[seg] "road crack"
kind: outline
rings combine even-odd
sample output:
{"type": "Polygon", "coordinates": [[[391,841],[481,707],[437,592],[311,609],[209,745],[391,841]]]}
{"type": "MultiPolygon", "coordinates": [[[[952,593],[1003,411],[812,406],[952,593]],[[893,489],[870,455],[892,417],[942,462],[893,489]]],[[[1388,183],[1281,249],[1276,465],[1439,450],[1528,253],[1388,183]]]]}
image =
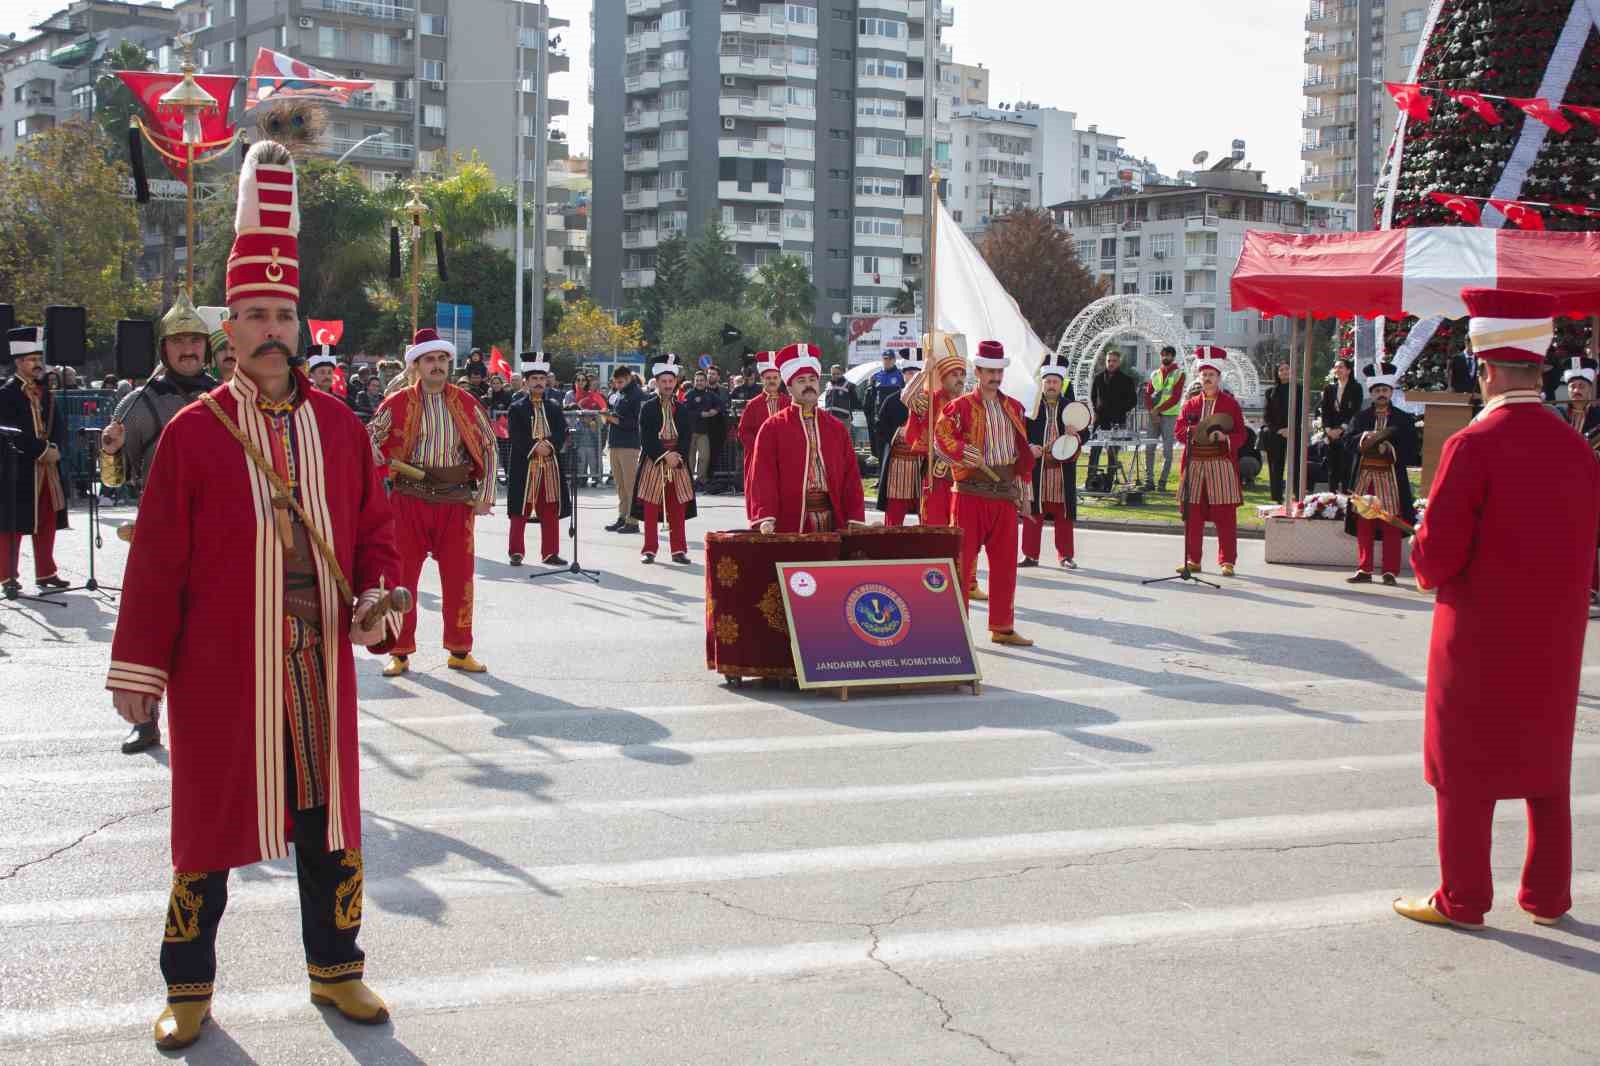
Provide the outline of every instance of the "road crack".
{"type": "Polygon", "coordinates": [[[85,832],[70,842],[39,857],[14,865],[8,872],[0,873],[0,881],[13,879],[24,869],[47,862],[73,849],[95,835],[124,821],[137,817],[158,813],[169,808],[171,804],[162,804],[156,807],[129,812],[116,816],[85,832]]]}

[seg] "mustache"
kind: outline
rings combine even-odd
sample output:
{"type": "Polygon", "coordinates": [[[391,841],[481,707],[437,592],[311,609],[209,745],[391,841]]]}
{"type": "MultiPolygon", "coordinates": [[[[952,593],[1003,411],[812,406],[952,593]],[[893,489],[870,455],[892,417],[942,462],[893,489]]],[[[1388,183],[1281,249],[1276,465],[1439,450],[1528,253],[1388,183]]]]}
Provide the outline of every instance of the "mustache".
{"type": "Polygon", "coordinates": [[[285,343],[275,340],[267,340],[257,347],[252,354],[252,358],[260,357],[271,352],[276,352],[288,357],[292,354],[285,343]]]}

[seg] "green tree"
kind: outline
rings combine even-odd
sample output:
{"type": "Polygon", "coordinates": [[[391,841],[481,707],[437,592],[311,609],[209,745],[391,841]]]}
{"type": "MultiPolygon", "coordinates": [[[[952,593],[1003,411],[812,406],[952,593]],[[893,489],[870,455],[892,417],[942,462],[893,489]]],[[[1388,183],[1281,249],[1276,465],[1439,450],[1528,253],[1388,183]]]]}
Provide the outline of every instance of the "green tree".
{"type": "MultiPolygon", "coordinates": [[[[492,170],[474,151],[470,157],[454,156],[445,175],[422,185],[421,195],[429,210],[426,221],[427,227],[442,229],[450,247],[468,246],[487,237],[495,231],[513,225],[516,217],[515,193],[512,187],[498,184],[492,170]]],[[[388,210],[398,215],[412,194],[409,185],[393,182],[379,193],[379,199],[388,210]]],[[[524,221],[531,227],[531,218],[524,221]]]]}
{"type": "Polygon", "coordinates": [[[917,309],[917,299],[921,283],[918,278],[911,278],[904,281],[890,308],[890,314],[906,316],[915,314],[917,309]]]}
{"type": "Polygon", "coordinates": [[[704,353],[710,353],[722,369],[731,370],[737,367],[739,355],[746,349],[758,351],[771,349],[789,341],[780,339],[786,335],[772,324],[760,309],[748,303],[737,305],[722,301],[708,301],[675,310],[666,317],[661,340],[661,350],[678,353],[688,365],[704,353]],[[722,332],[724,325],[732,325],[742,333],[739,340],[731,344],[723,340],[722,332]]]}
{"type": "Polygon", "coordinates": [[[651,286],[636,290],[627,303],[625,318],[640,322],[646,346],[659,349],[663,325],[667,316],[685,304],[688,276],[688,243],[681,233],[676,233],[658,244],[656,258],[655,283],[651,286]]]}
{"type": "Polygon", "coordinates": [[[576,358],[592,357],[596,354],[637,350],[642,344],[641,328],[637,322],[614,322],[608,312],[587,300],[581,300],[566,309],[557,332],[547,337],[546,346],[549,351],[576,358]]]}
{"type": "Polygon", "coordinates": [[[748,279],[719,222],[713,219],[689,246],[687,252],[687,273],[683,294],[683,303],[677,306],[715,301],[738,304],[744,294],[748,279]]]}
{"type": "Polygon", "coordinates": [[[767,317],[774,327],[807,330],[816,313],[816,291],[809,269],[798,256],[782,255],[762,265],[749,289],[749,298],[767,317]]]}
{"type": "Polygon", "coordinates": [[[133,201],[122,196],[127,167],[108,158],[106,134],[99,126],[76,118],[30,137],[17,145],[11,159],[0,159],[0,290],[14,306],[20,323],[42,324],[44,308],[51,304],[81,305],[88,309],[89,342],[96,355],[109,353],[119,317],[152,317],[156,310],[156,286],[138,281],[131,266],[140,249],[138,222],[133,201]]]}
{"type": "Polygon", "coordinates": [[[1018,305],[1037,337],[1052,350],[1066,327],[1086,305],[1106,293],[1107,283],[1090,275],[1078,260],[1071,233],[1057,227],[1051,214],[1044,210],[1015,210],[999,219],[984,238],[979,250],[1002,286],[1018,305]]]}

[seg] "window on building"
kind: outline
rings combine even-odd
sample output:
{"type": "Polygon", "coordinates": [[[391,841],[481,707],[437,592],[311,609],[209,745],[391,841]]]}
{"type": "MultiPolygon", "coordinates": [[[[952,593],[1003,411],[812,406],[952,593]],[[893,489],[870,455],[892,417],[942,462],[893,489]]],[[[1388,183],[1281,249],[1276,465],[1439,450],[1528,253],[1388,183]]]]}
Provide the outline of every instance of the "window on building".
{"type": "Polygon", "coordinates": [[[784,212],[783,221],[784,226],[791,229],[812,230],[814,216],[812,210],[794,209],[789,209],[784,212]]]}
{"type": "Polygon", "coordinates": [[[832,100],[836,102],[849,102],[852,94],[850,90],[834,88],[830,92],[832,100]]]}
{"type": "Polygon", "coordinates": [[[662,52],[661,70],[685,70],[688,65],[688,49],[675,48],[662,52]]]}
{"type": "Polygon", "coordinates": [[[690,24],[690,11],[687,7],[664,13],[659,22],[659,31],[669,31],[687,29],[690,24]]]}
{"type": "Polygon", "coordinates": [[[287,40],[287,27],[284,25],[280,25],[275,28],[275,39],[276,47],[280,49],[284,49],[288,47],[287,40]]]}
{"type": "Polygon", "coordinates": [[[1173,291],[1174,275],[1172,271],[1154,271],[1149,274],[1149,292],[1153,294],[1171,294],[1173,291]]]}
{"type": "Polygon", "coordinates": [[[664,129],[660,135],[659,144],[660,150],[687,150],[689,143],[689,131],[685,128],[664,129]]]}
{"type": "Polygon", "coordinates": [[[230,19],[236,18],[236,4],[237,0],[226,0],[225,7],[226,16],[230,19]]]}
{"type": "Polygon", "coordinates": [[[849,216],[848,210],[841,208],[830,208],[828,211],[828,219],[831,221],[847,221],[849,216]]]}
{"type": "Polygon", "coordinates": [[[785,5],[785,17],[788,22],[811,25],[815,25],[818,20],[817,8],[802,4],[790,2],[785,5]]]}
{"type": "Polygon", "coordinates": [[[784,168],[784,188],[789,189],[813,189],[815,178],[814,168],[804,167],[806,168],[784,168]]]}
{"type": "Polygon", "coordinates": [[[1139,288],[1137,278],[1126,279],[1122,282],[1122,286],[1121,290],[1122,294],[1129,295],[1138,294],[1139,288]]]}
{"type": "Polygon", "coordinates": [[[1406,32],[1417,32],[1421,30],[1424,22],[1425,12],[1423,8],[1414,8],[1401,13],[1401,29],[1406,32]]]}
{"type": "Polygon", "coordinates": [[[827,248],[827,256],[829,260],[833,260],[842,261],[850,258],[849,250],[840,248],[827,248]]]}
{"type": "Polygon", "coordinates": [[[836,61],[841,61],[848,62],[852,60],[853,56],[852,50],[836,48],[831,50],[831,58],[836,61]]]}
{"type": "Polygon", "coordinates": [[[831,140],[842,141],[847,141],[851,138],[849,129],[830,128],[828,132],[831,140]]]}
{"type": "Polygon", "coordinates": [[[802,45],[794,45],[790,47],[789,61],[795,65],[813,67],[818,64],[818,51],[815,47],[802,45]]]}
{"type": "Polygon", "coordinates": [[[785,88],[786,103],[791,106],[815,108],[816,100],[816,88],[788,84],[785,88]]]}
{"type": "Polygon", "coordinates": [[[441,130],[445,127],[445,108],[440,105],[424,105],[422,109],[422,126],[441,130]]]}
{"type": "Polygon", "coordinates": [[[1138,236],[1124,238],[1124,258],[1133,259],[1139,257],[1141,240],[1138,236]]]}
{"type": "Polygon", "coordinates": [[[1150,253],[1159,258],[1170,258],[1174,251],[1175,235],[1171,233],[1158,233],[1151,236],[1150,245],[1150,253]]]}
{"type": "Polygon", "coordinates": [[[687,89],[674,89],[661,93],[659,106],[662,111],[687,110],[689,103],[689,94],[687,89]]]}
{"type": "Polygon", "coordinates": [[[1094,252],[1094,242],[1090,240],[1081,240],[1076,242],[1076,255],[1080,263],[1087,263],[1093,258],[1094,252]]]}
{"type": "Polygon", "coordinates": [[[92,111],[94,107],[94,86],[83,86],[72,90],[71,97],[73,110],[81,111],[92,111]]]}
{"type": "Polygon", "coordinates": [[[441,82],[445,81],[445,65],[442,60],[430,59],[422,59],[422,80],[441,82]]]}
{"type": "Polygon", "coordinates": [[[236,41],[229,40],[223,43],[223,62],[231,64],[235,61],[236,53],[236,41]]]}
{"type": "Polygon", "coordinates": [[[828,175],[830,180],[839,181],[849,181],[850,177],[850,173],[847,169],[839,168],[829,168],[828,175]]]}
{"type": "Polygon", "coordinates": [[[896,218],[868,217],[859,217],[855,219],[854,232],[858,235],[869,236],[873,235],[882,236],[900,236],[902,232],[901,221],[896,218]]]}
{"type": "Polygon", "coordinates": [[[827,298],[831,300],[849,300],[850,292],[849,288],[842,288],[828,287],[826,291],[827,298]]]}
{"type": "Polygon", "coordinates": [[[862,36],[876,36],[894,39],[904,39],[907,34],[905,22],[890,19],[874,17],[858,19],[858,34],[862,36]]]}
{"type": "Polygon", "coordinates": [[[1242,251],[1243,233],[1229,233],[1223,235],[1221,241],[1221,254],[1226,258],[1237,260],[1242,251]]]}
{"type": "Polygon", "coordinates": [[[447,20],[444,14],[428,14],[424,13],[419,16],[420,31],[424,34],[438,36],[446,36],[447,28],[447,20]]]}
{"type": "Polygon", "coordinates": [[[902,157],[905,153],[905,145],[903,139],[894,137],[882,136],[863,136],[857,138],[857,148],[858,154],[892,157],[902,157]]]}
{"type": "Polygon", "coordinates": [[[853,13],[848,9],[842,9],[836,8],[832,10],[832,16],[834,20],[848,23],[853,20],[853,13]]]}
{"type": "Polygon", "coordinates": [[[858,74],[863,77],[873,77],[899,80],[906,78],[907,66],[905,62],[889,59],[870,57],[859,60],[858,67],[858,74]]]}
{"type": "Polygon", "coordinates": [[[1406,45],[1401,48],[1400,53],[1400,61],[1402,66],[1408,70],[1413,65],[1418,47],[1414,45],[1406,45]]]}

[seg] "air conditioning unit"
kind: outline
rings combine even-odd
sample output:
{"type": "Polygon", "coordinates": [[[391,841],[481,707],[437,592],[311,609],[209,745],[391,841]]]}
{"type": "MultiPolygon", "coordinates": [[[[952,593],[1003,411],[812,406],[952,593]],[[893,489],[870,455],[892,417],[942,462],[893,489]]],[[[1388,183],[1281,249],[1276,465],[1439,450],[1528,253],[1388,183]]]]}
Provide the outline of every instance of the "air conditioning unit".
{"type": "Polygon", "coordinates": [[[313,27],[313,21],[310,17],[302,16],[297,19],[298,28],[309,29],[313,27]]]}
{"type": "Polygon", "coordinates": [[[446,90],[446,83],[443,81],[430,81],[428,84],[431,89],[442,92],[446,90]]]}
{"type": "Polygon", "coordinates": [[[737,78],[734,76],[724,76],[722,82],[725,87],[735,87],[737,84],[737,78]]]}
{"type": "Polygon", "coordinates": [[[736,128],[736,119],[732,117],[725,117],[723,120],[723,129],[727,131],[734,131],[736,128]]]}

